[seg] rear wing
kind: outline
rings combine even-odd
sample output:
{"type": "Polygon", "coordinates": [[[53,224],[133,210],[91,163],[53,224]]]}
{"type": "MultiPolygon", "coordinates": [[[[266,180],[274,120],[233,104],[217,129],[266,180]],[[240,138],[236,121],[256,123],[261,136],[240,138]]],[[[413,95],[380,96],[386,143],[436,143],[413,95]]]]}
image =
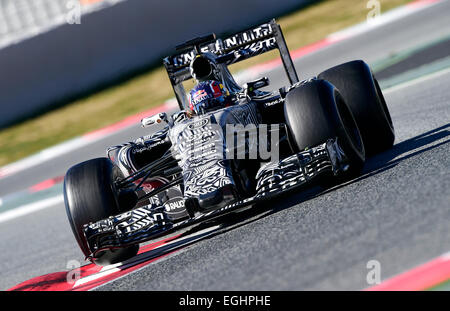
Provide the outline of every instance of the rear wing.
{"type": "Polygon", "coordinates": [[[183,82],[192,78],[189,68],[190,63],[198,53],[212,52],[218,56],[229,54],[241,50],[246,50],[250,52],[243,55],[245,57],[240,57],[236,60],[238,61],[224,58],[224,65],[229,65],[267,52],[278,48],[285,71],[291,84],[297,83],[299,80],[283,35],[280,27],[274,19],[269,22],[233,35],[225,39],[216,39],[214,34],[203,37],[193,39],[179,46],[183,51],[163,59],[163,62],[166,69],[177,99],[180,109],[185,109],[187,101],[186,93],[182,84],[183,82]]]}

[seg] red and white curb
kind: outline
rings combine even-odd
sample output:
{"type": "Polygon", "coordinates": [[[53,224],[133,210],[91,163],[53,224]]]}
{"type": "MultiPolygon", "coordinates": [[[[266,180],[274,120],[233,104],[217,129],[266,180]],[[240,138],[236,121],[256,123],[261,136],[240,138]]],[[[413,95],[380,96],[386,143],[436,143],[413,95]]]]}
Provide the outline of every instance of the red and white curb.
{"type": "Polygon", "coordinates": [[[403,273],[386,280],[380,284],[366,289],[368,291],[421,291],[429,289],[450,280],[450,251],[430,261],[403,273]]]}
{"type": "Polygon", "coordinates": [[[166,245],[172,240],[176,239],[178,235],[164,240],[141,247],[137,256],[131,260],[123,263],[102,267],[92,263],[72,270],[52,273],[34,278],[19,284],[9,289],[8,291],[84,291],[92,289],[143,267],[170,254],[171,253],[165,253],[155,257],[153,255],[158,248],[166,245]]]}
{"type": "Polygon", "coordinates": [[[9,289],[8,291],[84,291],[93,289],[131,273],[140,269],[180,250],[183,248],[212,234],[222,226],[216,225],[191,234],[184,235],[180,234],[141,247],[137,256],[125,262],[103,267],[98,266],[92,263],[72,270],[53,273],[37,277],[21,283],[9,289]]]}

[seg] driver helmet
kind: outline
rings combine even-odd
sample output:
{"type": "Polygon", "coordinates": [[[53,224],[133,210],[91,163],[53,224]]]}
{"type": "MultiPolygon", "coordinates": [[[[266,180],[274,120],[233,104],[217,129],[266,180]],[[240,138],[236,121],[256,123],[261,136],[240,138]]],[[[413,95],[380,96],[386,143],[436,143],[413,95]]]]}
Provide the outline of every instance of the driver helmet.
{"type": "Polygon", "coordinates": [[[219,109],[228,106],[230,103],[230,99],[229,101],[230,94],[223,85],[217,81],[213,80],[209,80],[201,82],[192,89],[189,94],[189,107],[192,112],[196,114],[202,114],[209,111],[219,109]]]}

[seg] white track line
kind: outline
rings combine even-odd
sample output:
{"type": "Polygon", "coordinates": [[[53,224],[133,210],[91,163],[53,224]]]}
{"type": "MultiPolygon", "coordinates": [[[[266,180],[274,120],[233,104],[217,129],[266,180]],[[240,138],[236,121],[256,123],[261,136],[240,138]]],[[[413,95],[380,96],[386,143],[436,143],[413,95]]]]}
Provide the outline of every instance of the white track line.
{"type": "Polygon", "coordinates": [[[33,155],[7,165],[0,167],[0,178],[4,176],[9,176],[20,171],[25,170],[42,163],[63,155],[69,152],[80,148],[88,144],[82,137],[76,137],[60,144],[50,147],[39,152],[33,155]]]}
{"type": "Polygon", "coordinates": [[[49,207],[55,206],[55,205],[64,203],[64,195],[59,195],[57,196],[22,206],[17,208],[0,213],[0,223],[1,223],[23,216],[30,214],[37,211],[45,209],[49,207]]]}
{"type": "Polygon", "coordinates": [[[450,68],[446,68],[433,73],[418,77],[408,81],[399,84],[383,90],[383,93],[387,93],[394,92],[407,87],[411,86],[415,84],[421,83],[426,81],[432,79],[439,77],[448,73],[450,73],[450,68]]]}

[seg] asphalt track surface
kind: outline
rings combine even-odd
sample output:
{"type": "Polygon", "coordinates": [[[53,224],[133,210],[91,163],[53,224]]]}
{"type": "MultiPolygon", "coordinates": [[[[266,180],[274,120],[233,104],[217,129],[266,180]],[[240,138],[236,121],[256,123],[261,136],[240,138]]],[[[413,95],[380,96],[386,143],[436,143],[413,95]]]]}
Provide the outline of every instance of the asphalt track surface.
{"type": "MultiPolygon", "coordinates": [[[[450,73],[446,72],[412,84],[406,84],[385,93],[396,131],[396,141],[393,149],[369,159],[362,177],[321,194],[315,190],[293,196],[245,215],[243,225],[237,224],[233,229],[189,246],[122,278],[102,286],[100,290],[291,290],[318,289],[361,289],[367,287],[367,261],[378,260],[381,265],[381,275],[383,279],[399,273],[450,250],[450,170],[449,144],[450,116],[450,73]]],[[[84,261],[67,222],[63,204],[0,224],[0,289],[7,289],[24,280],[47,273],[67,270],[67,263],[72,260],[84,261]]],[[[352,59],[363,59],[370,63],[398,52],[450,34],[448,20],[450,5],[447,1],[300,59],[295,63],[301,78],[312,76],[329,67],[352,59]]],[[[104,155],[105,148],[146,134],[137,126],[118,133],[69,155],[56,159],[0,180],[1,195],[26,188],[44,179],[64,174],[68,167],[83,160],[104,155]]],[[[282,71],[276,68],[269,75],[272,81],[282,81],[282,71]]]]}

